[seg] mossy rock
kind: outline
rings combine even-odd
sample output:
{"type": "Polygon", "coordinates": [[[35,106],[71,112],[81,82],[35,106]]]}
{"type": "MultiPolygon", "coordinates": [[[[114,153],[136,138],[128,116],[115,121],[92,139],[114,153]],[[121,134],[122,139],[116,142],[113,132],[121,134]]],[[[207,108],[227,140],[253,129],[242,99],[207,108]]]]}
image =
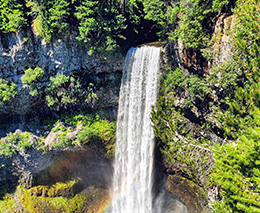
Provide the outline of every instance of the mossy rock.
{"type": "Polygon", "coordinates": [[[177,197],[185,204],[187,208],[190,213],[203,213],[210,212],[208,208],[208,204],[207,191],[206,191],[201,187],[194,183],[194,182],[183,177],[178,175],[169,175],[166,182],[166,189],[171,193],[177,197]]]}
{"type": "Polygon", "coordinates": [[[74,189],[78,181],[77,180],[73,180],[65,183],[59,182],[54,185],[50,186],[44,186],[40,185],[32,188],[30,189],[31,195],[33,195],[37,197],[41,196],[46,197],[58,197],[60,196],[68,198],[74,196],[74,189]]]}
{"type": "Polygon", "coordinates": [[[59,182],[51,186],[44,186],[40,185],[27,189],[22,186],[18,186],[16,190],[13,194],[6,194],[0,202],[0,213],[26,212],[27,213],[48,213],[52,212],[59,213],[64,213],[62,212],[71,213],[78,212],[99,213],[103,212],[109,205],[111,200],[109,194],[109,190],[95,186],[90,186],[78,193],[74,195],[74,188],[78,181],[76,180],[72,180],[64,183],[59,182]]]}

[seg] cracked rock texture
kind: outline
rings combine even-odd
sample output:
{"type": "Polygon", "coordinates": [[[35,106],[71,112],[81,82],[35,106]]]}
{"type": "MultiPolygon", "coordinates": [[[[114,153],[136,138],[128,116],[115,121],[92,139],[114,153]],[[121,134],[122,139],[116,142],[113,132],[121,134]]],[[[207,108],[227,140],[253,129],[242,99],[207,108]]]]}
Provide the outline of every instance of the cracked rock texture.
{"type": "MultiPolygon", "coordinates": [[[[50,76],[55,76],[58,72],[67,75],[73,72],[85,72],[95,77],[102,75],[104,82],[107,79],[112,79],[112,81],[118,81],[118,77],[122,71],[123,67],[124,56],[120,55],[112,58],[103,59],[100,55],[94,54],[89,54],[89,51],[78,43],[76,39],[76,35],[72,33],[69,35],[52,43],[47,43],[43,40],[35,35],[29,28],[18,33],[0,34],[0,78],[11,80],[18,85],[18,94],[12,101],[4,105],[0,103],[0,110],[1,122],[8,123],[11,118],[19,117],[20,122],[26,120],[29,114],[33,114],[33,112],[40,114],[46,113],[49,109],[45,106],[43,106],[43,100],[36,99],[29,94],[29,90],[23,84],[21,79],[26,69],[31,68],[40,67],[44,70],[46,74],[42,82],[41,82],[43,86],[47,84],[50,76]]],[[[105,106],[114,106],[117,102],[118,96],[116,92],[116,86],[112,85],[111,92],[107,93],[102,91],[98,92],[104,93],[104,99],[101,93],[101,98],[106,101],[105,106]]]]}

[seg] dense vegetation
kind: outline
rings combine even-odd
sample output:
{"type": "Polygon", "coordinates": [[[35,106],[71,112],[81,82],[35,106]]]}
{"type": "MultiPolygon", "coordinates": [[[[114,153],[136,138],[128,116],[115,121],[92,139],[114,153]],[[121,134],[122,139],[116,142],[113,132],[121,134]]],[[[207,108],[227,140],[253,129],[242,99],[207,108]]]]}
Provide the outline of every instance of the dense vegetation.
{"type": "Polygon", "coordinates": [[[17,93],[16,88],[17,87],[15,83],[9,81],[4,79],[0,79],[0,104],[1,104],[12,99],[13,98],[14,98],[17,93]]]}
{"type": "MultiPolygon", "coordinates": [[[[101,118],[97,113],[93,112],[92,114],[83,115],[78,113],[70,114],[62,114],[59,120],[45,120],[44,123],[48,128],[51,132],[56,134],[55,140],[50,143],[46,140],[46,137],[49,133],[49,131],[45,132],[42,136],[38,137],[34,134],[30,132],[20,132],[22,131],[9,132],[0,142],[0,154],[7,157],[11,157],[19,152],[25,152],[32,148],[45,151],[50,148],[62,148],[76,146],[80,146],[89,143],[93,143],[98,144],[100,148],[104,155],[108,158],[112,157],[114,153],[115,140],[116,122],[109,121],[101,118]],[[69,135],[73,132],[72,136],[69,135]]],[[[40,124],[32,124],[35,125],[42,125],[40,124]]]]}
{"type": "Polygon", "coordinates": [[[67,76],[63,74],[58,73],[54,76],[47,77],[49,84],[42,84],[43,80],[46,79],[45,71],[41,68],[37,67],[34,69],[30,68],[26,70],[24,74],[21,79],[25,86],[29,88],[30,94],[36,98],[40,99],[40,97],[45,97],[45,103],[51,110],[59,111],[63,109],[67,109],[69,107],[77,106],[77,104],[82,102],[87,104],[92,102],[98,98],[95,92],[94,80],[90,81],[89,76],[81,77],[80,78],[79,73],[73,73],[67,76]]]}
{"type": "MultiPolygon", "coordinates": [[[[158,101],[158,109],[153,111],[152,120],[155,124],[154,130],[160,144],[162,152],[170,166],[178,173],[195,182],[206,190],[217,186],[221,188],[221,199],[213,204],[214,212],[260,212],[260,143],[260,101],[259,64],[260,56],[260,5],[258,0],[239,0],[235,1],[219,0],[181,0],[177,1],[165,0],[131,0],[127,1],[61,0],[56,1],[38,0],[3,0],[0,4],[0,33],[16,32],[31,25],[39,35],[49,43],[76,31],[78,41],[89,49],[89,53],[98,52],[105,55],[114,51],[119,47],[123,48],[143,41],[140,37],[145,37],[145,42],[156,39],[182,43],[185,50],[192,50],[204,60],[213,63],[209,73],[197,73],[193,70],[167,67],[162,77],[162,82],[161,96],[158,101]],[[229,41],[232,45],[232,55],[223,64],[213,64],[218,55],[213,46],[219,43],[224,33],[229,36],[229,41]],[[222,15],[226,16],[233,15],[235,20],[233,25],[229,27],[228,32],[214,32],[216,19],[222,15]],[[213,141],[211,134],[215,134],[220,141],[213,141]],[[183,100],[182,106],[176,104],[176,100],[183,100]]],[[[80,75],[74,73],[68,76],[60,73],[47,79],[45,71],[38,67],[27,69],[22,79],[23,83],[28,87],[32,96],[37,97],[45,97],[45,102],[52,110],[59,111],[83,101],[90,103],[97,99],[94,81],[84,83],[80,75]],[[41,81],[47,80],[48,84],[42,86],[41,81]]],[[[81,116],[71,119],[59,120],[53,127],[52,132],[59,132],[57,143],[52,146],[61,147],[81,143],[85,143],[91,139],[99,140],[104,143],[109,155],[113,152],[113,146],[115,125],[99,118],[81,116]],[[74,140],[67,137],[70,124],[75,128],[82,122],[82,129],[74,140]]],[[[0,151],[2,155],[10,156],[20,150],[27,149],[33,145],[29,141],[30,134],[21,135],[15,133],[7,135],[5,142],[0,142],[0,151]]],[[[17,93],[15,84],[4,79],[0,79],[0,104],[4,104],[13,99],[17,93]]]]}
{"type": "Polygon", "coordinates": [[[82,179],[74,179],[69,181],[63,182],[58,182],[55,184],[49,186],[41,185],[30,188],[32,189],[27,189],[22,186],[17,187],[16,193],[17,199],[13,198],[10,194],[5,194],[4,200],[0,200],[0,208],[6,212],[16,212],[20,205],[27,212],[46,212],[55,212],[59,213],[66,212],[70,213],[75,212],[89,212],[96,208],[97,210],[105,208],[102,205],[107,205],[107,193],[103,188],[93,187],[89,188],[87,193],[83,191],[79,193],[77,187],[82,183],[82,179]],[[100,200],[104,203],[101,204],[97,201],[100,200]]]}
{"type": "Polygon", "coordinates": [[[28,25],[32,25],[37,33],[47,41],[52,41],[67,34],[72,30],[78,31],[78,41],[89,47],[90,52],[97,51],[101,53],[110,52],[115,49],[120,45],[125,44],[124,40],[135,42],[131,39],[145,33],[148,41],[148,37],[156,38],[150,33],[158,32],[158,36],[162,39],[166,39],[175,40],[180,38],[187,47],[196,48],[205,47],[210,38],[211,33],[212,17],[222,11],[228,10],[230,2],[226,0],[221,0],[193,1],[189,2],[183,1],[160,1],[156,0],[148,1],[135,0],[129,1],[124,1],[124,4],[117,0],[112,1],[76,0],[65,1],[63,0],[56,1],[34,0],[6,0],[1,3],[1,26],[0,30],[3,32],[14,32],[28,25]]]}
{"type": "MultiPolygon", "coordinates": [[[[5,0],[0,3],[0,32],[6,33],[11,32],[16,32],[25,27],[32,26],[38,35],[45,39],[48,42],[54,41],[69,34],[72,30],[78,33],[77,39],[80,43],[88,47],[91,53],[96,51],[102,54],[116,50],[120,46],[125,45],[130,46],[125,42],[126,38],[131,43],[135,43],[140,32],[144,31],[148,31],[150,26],[149,21],[145,21],[143,11],[144,7],[142,1],[138,0],[130,1],[126,1],[123,6],[120,1],[116,0],[112,1],[107,1],[103,0],[99,1],[89,0],[71,0],[67,1],[61,0],[57,1],[37,0],[5,0]],[[141,23],[148,26],[148,28],[141,26],[141,23]]],[[[149,40],[148,36],[145,38],[149,40]]]]}
{"type": "MultiPolygon", "coordinates": [[[[155,132],[163,146],[163,151],[168,157],[170,165],[185,176],[199,183],[206,188],[220,185],[222,200],[213,204],[215,212],[260,212],[260,204],[259,188],[260,180],[259,159],[260,154],[259,143],[259,91],[259,52],[260,48],[259,31],[260,6],[258,1],[244,0],[238,0],[233,12],[236,19],[233,27],[229,29],[228,35],[233,46],[233,55],[223,63],[214,66],[210,75],[198,76],[177,69],[173,71],[168,68],[162,78],[162,97],[158,102],[158,110],[153,112],[152,120],[155,124],[155,132]],[[202,117],[197,119],[198,126],[207,136],[212,130],[223,140],[224,144],[215,144],[215,140],[208,141],[209,137],[191,137],[191,130],[184,125],[187,118],[193,120],[190,116],[195,109],[201,112],[202,117]],[[175,108],[173,99],[179,99],[184,96],[183,115],[175,108]],[[215,161],[215,166],[209,171],[209,164],[213,165],[215,161]],[[198,159],[205,159],[198,164],[198,159]],[[203,174],[196,176],[203,169],[203,174]],[[207,180],[203,184],[202,180],[207,180]],[[175,153],[179,154],[178,158],[175,153]]],[[[192,10],[188,14],[183,7],[177,14],[183,13],[180,19],[182,23],[176,22],[176,28],[170,36],[172,39],[176,35],[187,47],[210,53],[213,55],[206,58],[210,60],[218,57],[212,48],[217,41],[216,36],[222,37],[223,33],[213,36],[209,23],[216,12],[229,12],[232,5],[230,1],[211,1],[212,4],[200,4],[200,1],[192,1],[195,7],[187,6],[186,10],[192,10]],[[203,27],[207,27],[208,31],[202,31],[203,27]],[[190,18],[188,23],[186,17],[190,18]]],[[[157,10],[152,9],[151,16],[156,18],[157,10]]],[[[167,23],[161,22],[162,28],[165,31],[167,23]]],[[[162,7],[166,12],[168,7],[162,7]]],[[[164,17],[158,17],[159,22],[164,17]]]]}

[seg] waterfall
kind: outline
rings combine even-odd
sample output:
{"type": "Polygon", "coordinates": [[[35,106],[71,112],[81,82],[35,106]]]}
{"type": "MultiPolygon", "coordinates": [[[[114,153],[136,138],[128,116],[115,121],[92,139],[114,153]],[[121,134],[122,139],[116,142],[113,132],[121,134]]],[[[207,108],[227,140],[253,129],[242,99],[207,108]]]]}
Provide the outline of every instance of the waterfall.
{"type": "Polygon", "coordinates": [[[153,165],[154,135],[150,120],[151,106],[156,104],[160,52],[160,48],[152,47],[142,47],[140,48],[132,48],[129,50],[125,61],[119,98],[119,106],[117,122],[117,135],[113,185],[114,196],[113,194],[112,213],[152,213],[152,173],[153,165]]]}

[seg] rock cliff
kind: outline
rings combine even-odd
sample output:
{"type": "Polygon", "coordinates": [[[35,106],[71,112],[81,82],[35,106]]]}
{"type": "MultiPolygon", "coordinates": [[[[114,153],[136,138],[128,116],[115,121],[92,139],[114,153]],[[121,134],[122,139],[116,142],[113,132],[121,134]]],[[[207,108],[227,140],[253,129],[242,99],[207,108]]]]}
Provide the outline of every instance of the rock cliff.
{"type": "Polygon", "coordinates": [[[88,50],[79,44],[76,39],[76,35],[72,33],[67,36],[52,43],[47,43],[31,31],[28,29],[17,33],[1,34],[0,39],[0,78],[11,80],[18,86],[18,93],[14,99],[10,102],[0,105],[1,122],[9,123],[2,120],[13,119],[17,120],[17,116],[22,121],[26,120],[29,114],[36,116],[42,114],[47,114],[51,111],[43,104],[44,100],[30,96],[28,88],[22,83],[21,78],[26,70],[29,68],[41,67],[44,71],[45,75],[41,82],[40,88],[44,87],[50,80],[50,76],[54,76],[59,73],[69,76],[72,73],[83,73],[91,78],[98,78],[99,82],[110,81],[111,84],[110,91],[104,91],[104,88],[99,88],[98,94],[100,97],[100,102],[95,104],[99,106],[97,107],[116,106],[117,104],[117,91],[119,86],[118,82],[122,68],[124,58],[120,53],[116,56],[106,59],[96,54],[90,54],[88,50]]]}

